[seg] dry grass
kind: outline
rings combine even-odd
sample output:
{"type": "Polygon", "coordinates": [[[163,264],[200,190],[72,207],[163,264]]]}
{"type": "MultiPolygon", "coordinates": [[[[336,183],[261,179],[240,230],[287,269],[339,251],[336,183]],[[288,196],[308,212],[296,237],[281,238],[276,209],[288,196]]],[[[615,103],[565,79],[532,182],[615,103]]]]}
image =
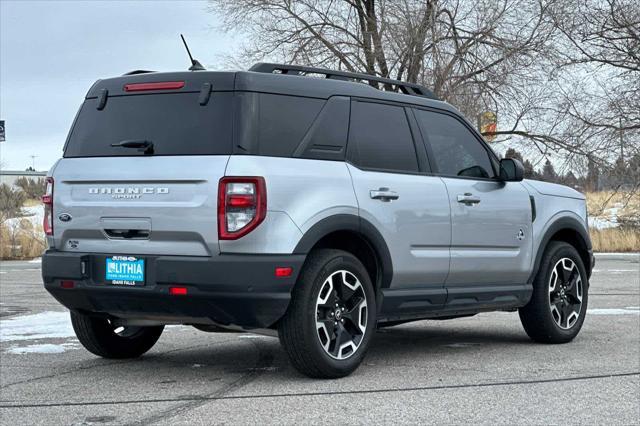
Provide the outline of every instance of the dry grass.
{"type": "Polygon", "coordinates": [[[636,252],[640,251],[640,229],[618,228],[609,228],[600,230],[594,229],[589,230],[593,246],[595,252],[636,252]]]}
{"type": "Polygon", "coordinates": [[[42,226],[38,225],[34,226],[29,219],[24,219],[8,223],[0,224],[0,259],[6,260],[13,259],[30,259],[41,256],[45,248],[46,243],[42,226]]]}
{"type": "Polygon", "coordinates": [[[637,190],[633,192],[623,191],[602,191],[586,193],[588,211],[591,221],[597,221],[606,226],[599,229],[591,228],[590,233],[595,252],[640,252],[640,194],[637,190]]]}

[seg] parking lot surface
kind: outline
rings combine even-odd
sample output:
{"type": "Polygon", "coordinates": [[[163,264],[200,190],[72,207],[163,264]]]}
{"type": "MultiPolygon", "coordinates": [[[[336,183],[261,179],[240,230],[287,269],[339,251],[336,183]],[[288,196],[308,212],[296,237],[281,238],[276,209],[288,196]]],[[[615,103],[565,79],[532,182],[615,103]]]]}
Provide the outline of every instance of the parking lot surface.
{"type": "Polygon", "coordinates": [[[600,255],[591,282],[588,313],[583,329],[572,343],[561,345],[544,345],[531,342],[523,331],[516,312],[499,312],[446,321],[422,321],[379,330],[362,366],[352,376],[338,380],[312,380],[300,375],[290,366],[276,338],[244,333],[205,333],[186,326],[168,326],[157,345],[139,360],[102,360],[85,351],[76,340],[66,312],[42,287],[38,262],[2,262],[0,269],[0,423],[4,425],[29,424],[120,424],[385,423],[432,423],[573,424],[577,423],[638,424],[640,420],[640,268],[638,255],[600,255]]]}

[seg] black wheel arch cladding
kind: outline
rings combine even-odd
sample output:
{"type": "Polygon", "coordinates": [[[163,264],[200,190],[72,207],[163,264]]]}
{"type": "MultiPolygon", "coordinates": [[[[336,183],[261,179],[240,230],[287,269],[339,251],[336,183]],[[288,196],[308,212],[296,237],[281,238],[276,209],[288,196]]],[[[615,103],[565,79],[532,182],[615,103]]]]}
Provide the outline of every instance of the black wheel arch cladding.
{"type": "Polygon", "coordinates": [[[366,243],[370,245],[377,257],[376,261],[378,262],[380,269],[380,277],[379,284],[381,288],[389,288],[393,274],[393,265],[391,255],[388,247],[383,237],[374,225],[367,220],[358,216],[350,214],[338,214],[322,219],[312,226],[303,236],[296,246],[293,252],[295,254],[308,254],[319,241],[332,233],[340,231],[348,231],[356,233],[363,238],[366,243]]]}
{"type": "Polygon", "coordinates": [[[562,217],[553,222],[544,233],[536,252],[534,267],[530,276],[528,282],[532,282],[538,272],[543,255],[550,242],[557,235],[562,235],[568,233],[578,237],[578,247],[570,241],[567,241],[561,238],[559,241],[564,241],[574,246],[580,255],[584,265],[588,277],[590,277],[593,265],[591,260],[592,244],[588,232],[582,223],[575,218],[571,217],[562,217]]]}

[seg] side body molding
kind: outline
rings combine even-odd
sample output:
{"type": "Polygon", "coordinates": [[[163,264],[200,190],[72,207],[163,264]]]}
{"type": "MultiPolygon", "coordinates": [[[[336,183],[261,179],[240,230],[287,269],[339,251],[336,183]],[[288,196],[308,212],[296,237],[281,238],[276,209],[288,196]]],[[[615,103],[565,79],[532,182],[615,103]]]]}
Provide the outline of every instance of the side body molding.
{"type": "Polygon", "coordinates": [[[350,231],[358,233],[363,236],[365,240],[373,249],[377,254],[378,258],[377,260],[381,269],[381,280],[380,284],[381,288],[388,288],[391,283],[393,275],[393,268],[392,259],[387,245],[384,239],[378,230],[367,220],[354,215],[346,214],[338,214],[322,219],[310,228],[303,236],[296,246],[293,252],[295,254],[306,254],[312,249],[314,245],[324,237],[334,232],[341,231],[350,231]]]}

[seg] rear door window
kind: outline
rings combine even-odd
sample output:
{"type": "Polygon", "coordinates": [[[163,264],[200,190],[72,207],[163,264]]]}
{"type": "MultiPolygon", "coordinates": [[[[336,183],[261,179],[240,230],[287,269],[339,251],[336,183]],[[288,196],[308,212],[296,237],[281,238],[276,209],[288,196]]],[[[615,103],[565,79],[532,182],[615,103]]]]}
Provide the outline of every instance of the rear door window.
{"type": "Polygon", "coordinates": [[[155,155],[205,155],[230,154],[232,149],[232,106],[233,92],[213,92],[207,105],[200,105],[198,98],[200,93],[174,93],[115,96],[109,97],[103,110],[96,109],[97,99],[86,99],[81,108],[66,145],[64,157],[93,157],[145,155],[136,149],[110,146],[113,144],[128,140],[140,141],[145,140],[153,143],[155,155]]]}
{"type": "Polygon", "coordinates": [[[436,165],[440,174],[448,176],[482,178],[494,178],[495,174],[489,154],[482,144],[467,127],[450,115],[423,110],[415,109],[415,116],[421,131],[427,143],[431,146],[436,165]]]}
{"type": "Polygon", "coordinates": [[[365,169],[396,172],[419,172],[419,167],[415,147],[407,118],[403,107],[369,102],[353,101],[351,109],[348,149],[350,159],[355,165],[365,169]]]}

